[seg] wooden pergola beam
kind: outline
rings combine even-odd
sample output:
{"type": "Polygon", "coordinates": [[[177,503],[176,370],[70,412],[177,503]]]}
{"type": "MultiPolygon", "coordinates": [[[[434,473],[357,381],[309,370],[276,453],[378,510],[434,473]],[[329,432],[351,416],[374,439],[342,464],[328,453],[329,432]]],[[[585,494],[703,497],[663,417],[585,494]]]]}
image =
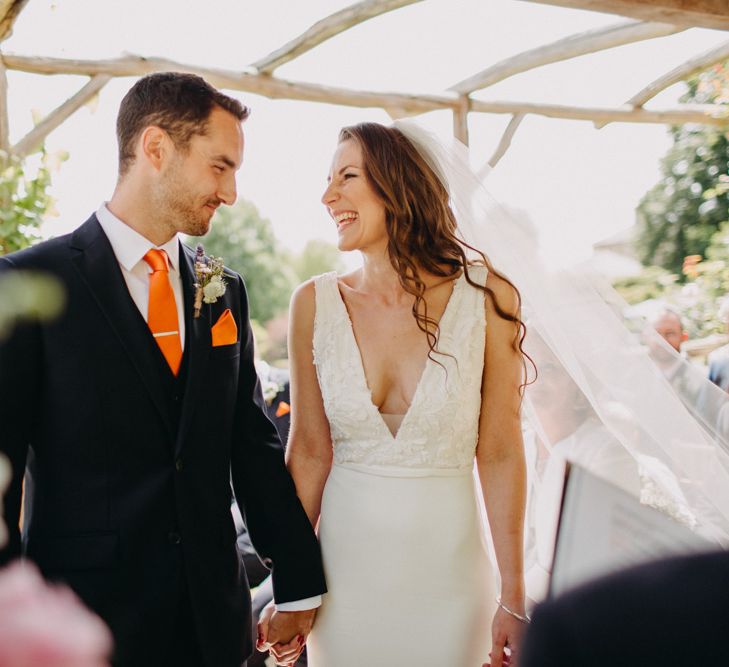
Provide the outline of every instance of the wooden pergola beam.
{"type": "Polygon", "coordinates": [[[726,0],[522,0],[526,1],[617,14],[647,21],[667,22],[688,27],[699,27],[729,30],[729,13],[726,0]]]}
{"type": "Polygon", "coordinates": [[[99,92],[112,77],[108,75],[96,75],[75,94],[49,114],[16,144],[11,149],[12,153],[22,158],[37,150],[49,133],[55,129],[70,116],[99,92]]]}
{"type": "Polygon", "coordinates": [[[380,15],[423,0],[365,0],[345,8],[315,23],[303,33],[283,46],[257,61],[252,65],[258,72],[270,74],[277,68],[319,45],[323,42],[345,31],[350,28],[380,15]]]}
{"type": "MultiPolygon", "coordinates": [[[[416,115],[436,110],[457,111],[463,103],[456,96],[410,95],[395,93],[364,91],[289,81],[270,76],[191,66],[164,59],[127,56],[119,59],[94,61],[31,57],[6,54],[2,57],[8,69],[38,74],[70,74],[92,76],[97,75],[135,77],[158,71],[178,71],[198,74],[219,88],[248,92],[275,99],[291,99],[353,107],[395,110],[401,115],[416,115]]],[[[729,125],[729,118],[724,117],[725,108],[720,105],[685,105],[678,109],[668,110],[651,110],[626,108],[590,108],[507,101],[485,101],[470,99],[470,112],[509,114],[533,114],[555,118],[581,120],[602,124],[613,122],[629,122],[667,124],[696,123],[720,126],[729,125]]]]}
{"type": "Polygon", "coordinates": [[[8,38],[12,33],[12,27],[19,14],[29,0],[0,0],[0,42],[8,38]]]}
{"type": "Polygon", "coordinates": [[[729,42],[726,42],[698,56],[675,68],[652,82],[628,100],[627,104],[637,107],[641,107],[648,101],[665,89],[705,70],[713,65],[729,58],[729,42]]]}
{"type": "Polygon", "coordinates": [[[439,109],[454,109],[458,100],[454,97],[430,95],[407,95],[395,93],[359,91],[315,84],[294,82],[267,75],[194,66],[160,58],[149,58],[131,55],[109,60],[82,60],[32,57],[4,54],[6,68],[30,73],[47,75],[60,74],[71,74],[91,76],[103,74],[115,77],[136,77],[159,71],[176,71],[197,74],[216,87],[255,94],[274,99],[290,99],[357,107],[371,107],[397,110],[403,115],[415,115],[439,109]]]}
{"type": "Polygon", "coordinates": [[[531,114],[560,119],[589,121],[600,126],[614,122],[620,122],[675,125],[689,123],[697,123],[721,127],[729,126],[729,117],[725,117],[725,105],[683,105],[678,109],[653,110],[637,109],[631,107],[615,108],[581,107],[506,101],[488,101],[472,100],[471,110],[475,112],[505,114],[531,114]]]}
{"type": "Polygon", "coordinates": [[[487,162],[487,166],[493,168],[502,158],[510,146],[514,135],[519,126],[525,117],[525,113],[515,113],[512,117],[505,131],[504,132],[498,145],[491,157],[487,162]]]}
{"type": "Polygon", "coordinates": [[[453,112],[453,136],[467,146],[469,145],[468,115],[470,108],[470,98],[467,96],[461,96],[458,100],[458,106],[453,112]]]}
{"type": "Polygon", "coordinates": [[[548,44],[523,52],[503,60],[472,76],[452,86],[450,90],[460,94],[468,94],[492,85],[517,74],[548,64],[565,60],[635,42],[666,36],[685,30],[685,28],[661,23],[648,23],[629,21],[575,34],[548,44]]]}
{"type": "Polygon", "coordinates": [[[0,151],[6,154],[0,157],[0,164],[2,164],[6,156],[10,151],[9,136],[9,120],[7,104],[7,97],[8,87],[7,82],[6,69],[2,60],[2,54],[0,54],[0,151]]]}

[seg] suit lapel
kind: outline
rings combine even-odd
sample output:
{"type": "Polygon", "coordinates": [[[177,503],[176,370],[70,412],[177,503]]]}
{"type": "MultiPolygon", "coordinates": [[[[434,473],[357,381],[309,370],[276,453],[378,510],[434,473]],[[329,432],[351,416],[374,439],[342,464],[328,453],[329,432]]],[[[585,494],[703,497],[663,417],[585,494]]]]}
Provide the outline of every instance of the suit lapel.
{"type": "Polygon", "coordinates": [[[211,309],[204,305],[198,318],[193,317],[194,291],[194,252],[182,243],[179,258],[185,308],[186,348],[188,355],[188,369],[176,449],[176,455],[180,452],[191,419],[194,413],[197,400],[203,381],[207,367],[212,343],[211,338],[211,309]]]}
{"type": "Polygon", "coordinates": [[[158,351],[147,325],[131,297],[114,252],[95,215],[73,233],[71,238],[72,260],[74,264],[133,364],[171,436],[175,433],[167,405],[163,380],[159,373],[159,361],[155,357],[158,351]]]}

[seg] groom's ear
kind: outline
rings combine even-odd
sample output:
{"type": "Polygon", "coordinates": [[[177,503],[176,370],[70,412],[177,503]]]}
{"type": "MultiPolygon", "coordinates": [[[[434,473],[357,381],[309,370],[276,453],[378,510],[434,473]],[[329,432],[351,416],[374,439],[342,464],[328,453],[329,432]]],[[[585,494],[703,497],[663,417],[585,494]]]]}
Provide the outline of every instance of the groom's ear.
{"type": "Polygon", "coordinates": [[[139,149],[145,161],[149,163],[156,171],[160,170],[166,154],[169,150],[169,145],[171,142],[169,135],[161,128],[157,126],[149,126],[141,133],[139,149]]]}

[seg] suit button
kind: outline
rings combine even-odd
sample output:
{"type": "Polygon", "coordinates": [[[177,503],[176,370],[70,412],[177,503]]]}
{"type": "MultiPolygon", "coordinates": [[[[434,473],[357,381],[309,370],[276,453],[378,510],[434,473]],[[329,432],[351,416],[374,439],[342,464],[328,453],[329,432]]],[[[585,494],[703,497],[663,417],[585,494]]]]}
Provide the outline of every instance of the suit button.
{"type": "Polygon", "coordinates": [[[171,531],[168,535],[168,540],[171,544],[175,545],[179,545],[181,542],[181,536],[175,531],[171,531]]]}
{"type": "Polygon", "coordinates": [[[177,472],[181,472],[184,468],[184,464],[182,460],[178,458],[175,462],[175,468],[177,472]]]}
{"type": "Polygon", "coordinates": [[[273,565],[273,563],[272,559],[266,557],[262,559],[262,563],[269,569],[271,569],[273,565]]]}

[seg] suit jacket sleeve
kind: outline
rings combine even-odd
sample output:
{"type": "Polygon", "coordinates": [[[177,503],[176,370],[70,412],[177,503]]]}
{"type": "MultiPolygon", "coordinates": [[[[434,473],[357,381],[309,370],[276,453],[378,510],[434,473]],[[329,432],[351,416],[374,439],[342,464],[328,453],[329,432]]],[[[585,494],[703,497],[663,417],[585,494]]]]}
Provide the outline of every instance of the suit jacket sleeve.
{"type": "MultiPolygon", "coordinates": [[[[7,528],[9,536],[8,542],[0,552],[0,566],[21,555],[21,537],[19,527],[24,472],[34,421],[37,417],[34,410],[40,398],[40,372],[41,358],[39,325],[25,322],[0,332],[0,451],[9,461],[12,471],[11,481],[2,502],[3,511],[2,518],[7,528]]],[[[3,279],[14,266],[9,258],[0,258],[0,293],[3,279]]]]}
{"type": "Polygon", "coordinates": [[[295,486],[285,466],[282,447],[274,425],[267,417],[262,392],[254,364],[253,336],[248,317],[248,304],[243,281],[238,277],[241,300],[241,349],[238,394],[234,423],[231,461],[234,490],[246,520],[253,544],[264,562],[272,568],[275,600],[279,603],[302,599],[322,594],[326,590],[318,540],[296,494],[295,486]]]}

